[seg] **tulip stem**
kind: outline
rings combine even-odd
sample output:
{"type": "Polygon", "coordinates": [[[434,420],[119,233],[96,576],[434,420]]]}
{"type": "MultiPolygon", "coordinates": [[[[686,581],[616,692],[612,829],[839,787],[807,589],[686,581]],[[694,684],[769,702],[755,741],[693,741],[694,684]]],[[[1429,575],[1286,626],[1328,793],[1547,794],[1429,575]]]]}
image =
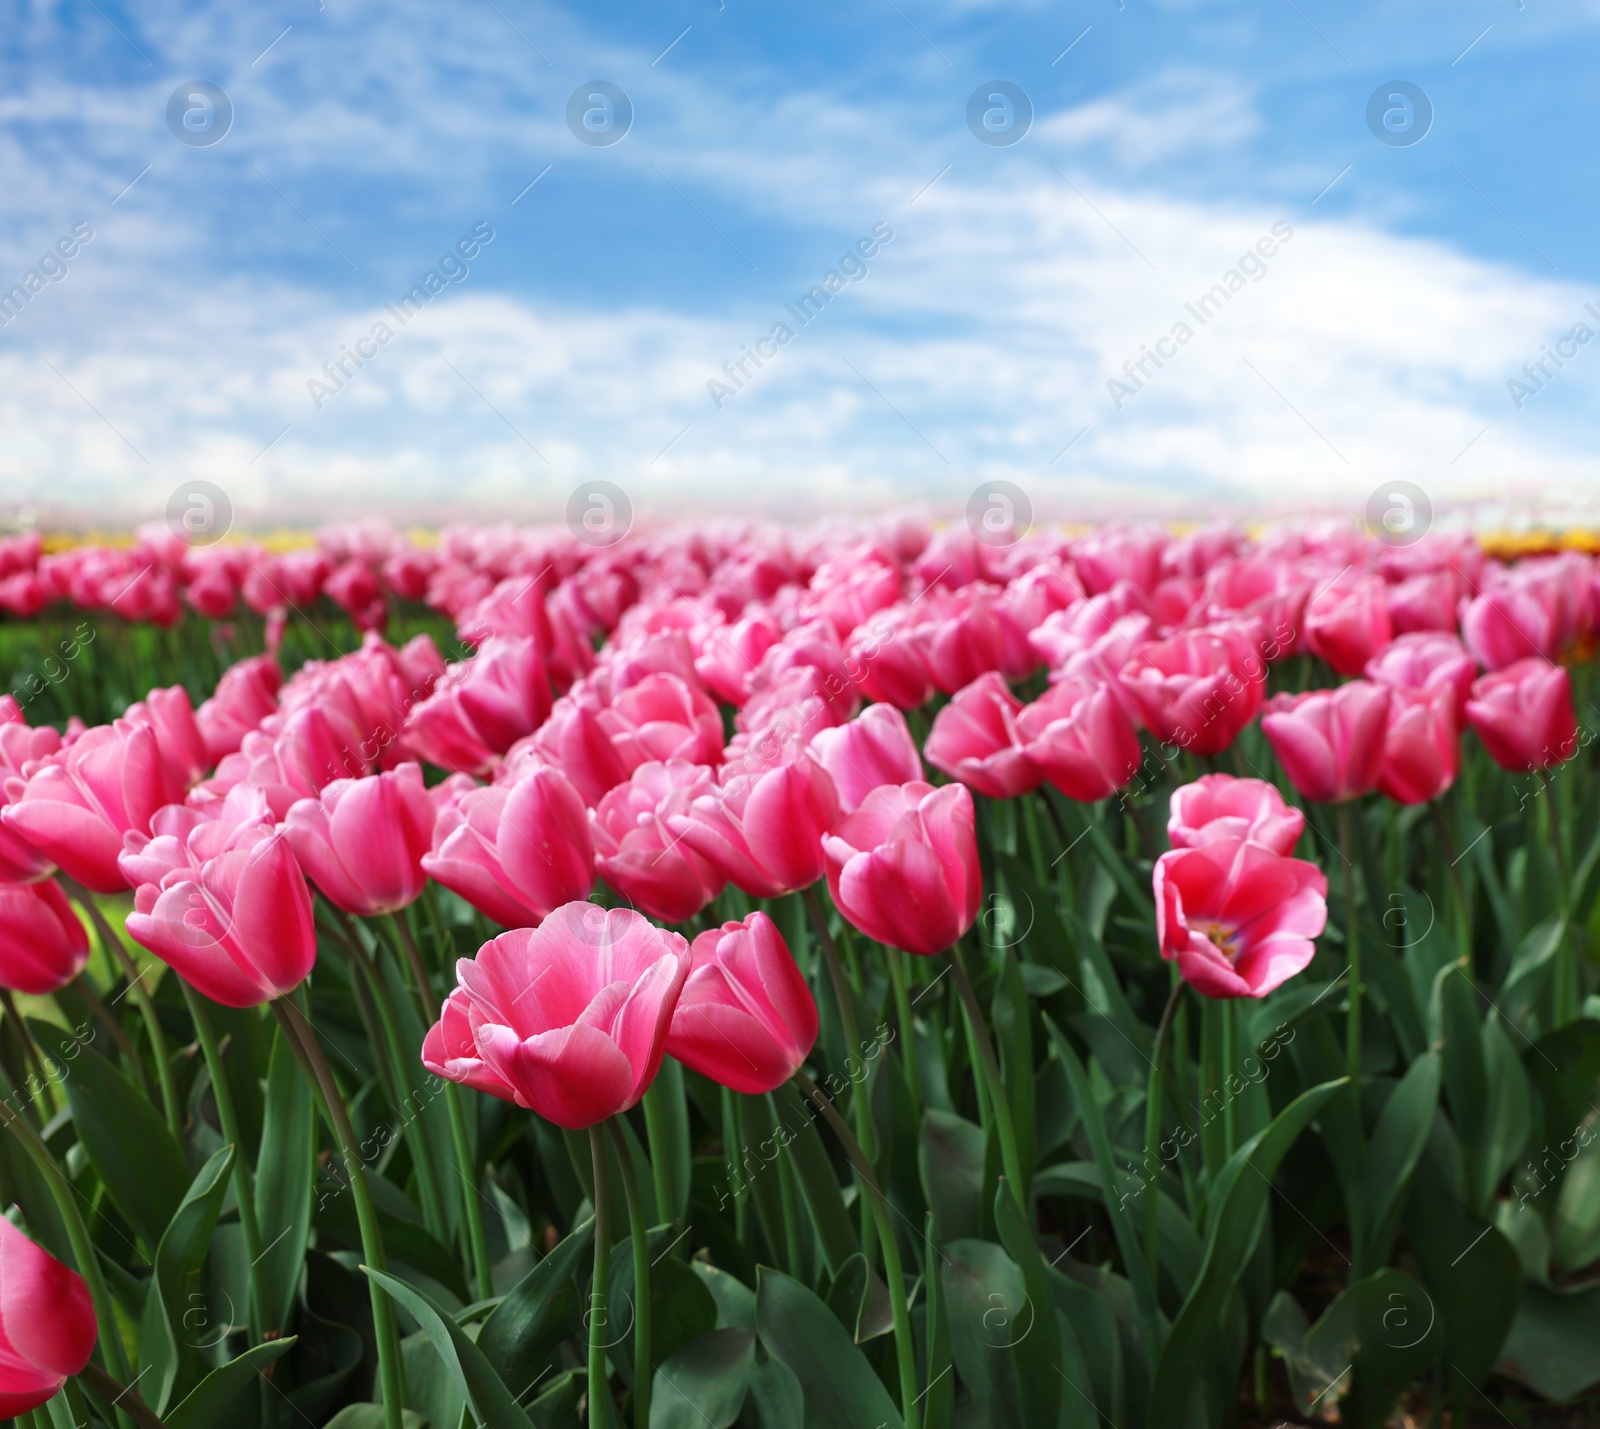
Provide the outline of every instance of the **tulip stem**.
{"type": "MultiPolygon", "coordinates": [[[[259,1227],[250,1169],[223,1058],[204,998],[180,977],[179,983],[184,995],[209,1072],[223,1138],[234,1146],[233,1178],[240,1225],[251,1266],[256,1266],[262,1255],[259,1227]]],[[[251,1341],[258,1344],[265,1331],[282,1327],[267,1325],[261,1302],[260,1276],[252,1273],[250,1280],[253,1322],[251,1341]]]]}
{"type": "MultiPolygon", "coordinates": [[[[364,1259],[373,1270],[388,1269],[377,1213],[346,1106],[312,1027],[287,995],[269,1003],[292,1049],[298,1049],[302,1066],[306,1067],[337,1139],[355,1203],[364,1259]]],[[[393,1303],[382,1287],[372,1280],[370,1292],[378,1354],[385,1424],[386,1429],[402,1429],[402,1412],[405,1395],[403,1371],[393,1303]]]]}
{"type": "Polygon", "coordinates": [[[986,1080],[995,1124],[1000,1140],[1005,1172],[1019,1206],[1026,1212],[1025,1185],[1009,1101],[993,1043],[989,1036],[976,995],[964,966],[958,944],[951,944],[949,959],[953,977],[976,1048],[981,1074],[986,1080]]]}
{"type": "Polygon", "coordinates": [[[181,1138],[183,1118],[167,1055],[166,1042],[156,1009],[141,981],[144,974],[139,973],[126,947],[112,929],[88,890],[62,876],[69,890],[89,916],[108,955],[118,963],[129,980],[129,989],[144,1021],[156,1069],[167,1125],[175,1138],[181,1138]]]}
{"type": "Polygon", "coordinates": [[[593,1166],[594,1246],[588,1325],[589,1335],[587,1387],[589,1429],[608,1429],[607,1399],[609,1388],[606,1367],[606,1312],[610,1267],[610,1215],[604,1133],[600,1125],[589,1127],[593,1166]]]}
{"type": "MultiPolygon", "coordinates": [[[[856,1137],[870,1163],[877,1150],[869,1097],[851,1070],[852,1059],[859,1060],[862,1051],[855,1013],[854,992],[846,976],[822,905],[813,885],[804,890],[803,896],[821,948],[837,1004],[846,1044],[844,1071],[852,1084],[851,1108],[856,1125],[856,1137]]],[[[862,1249],[870,1263],[875,1225],[870,1208],[863,1202],[862,1249]]],[[[864,1070],[860,1080],[866,1081],[864,1070]]]]}
{"type": "Polygon", "coordinates": [[[644,1205],[632,1150],[613,1117],[606,1122],[618,1157],[629,1214],[635,1288],[634,1361],[634,1429],[649,1429],[651,1392],[653,1379],[649,1240],[644,1205]]]}
{"type": "Polygon", "coordinates": [[[921,1108],[921,1094],[914,1028],[906,974],[907,963],[911,955],[891,948],[887,957],[896,1008],[896,1013],[902,1043],[901,1054],[915,1107],[921,1108]]]}
{"type": "Polygon", "coordinates": [[[1144,1227],[1147,1259],[1153,1276],[1157,1273],[1158,1227],[1158,1177],[1160,1165],[1159,1149],[1164,1092],[1163,1077],[1163,1058],[1184,984],[1174,965],[1172,972],[1172,986],[1157,1029],[1151,1056],[1151,1066],[1147,1094],[1145,1126],[1145,1152],[1147,1176],[1144,1227]]]}
{"type": "MultiPolygon", "coordinates": [[[[490,1299],[494,1291],[481,1203],[482,1192],[478,1168],[471,1152],[459,1089],[454,1082],[445,1081],[445,1096],[458,1168],[463,1180],[463,1213],[479,1299],[490,1299]]],[[[439,1015],[430,1006],[433,996],[421,950],[403,913],[396,911],[390,915],[415,983],[425,1029],[439,1015]]]]}
{"type": "Polygon", "coordinates": [[[885,1276],[891,1306],[901,1392],[901,1407],[907,1429],[920,1429],[921,1416],[916,1369],[916,1353],[897,1238],[889,1218],[888,1206],[866,1154],[826,1092],[815,1084],[803,1070],[797,1070],[792,1079],[805,1097],[820,1111],[833,1130],[862,1181],[882,1241],[885,1276]]]}
{"type": "Polygon", "coordinates": [[[119,1050],[126,1057],[142,1091],[148,1096],[148,1080],[141,1061],[133,1044],[126,1031],[111,1014],[96,990],[86,971],[81,972],[71,985],[89,1008],[92,1014],[106,1029],[119,1050]]]}
{"type": "Polygon", "coordinates": [[[91,1361],[77,1375],[120,1410],[124,1410],[129,1418],[142,1429],[167,1429],[164,1421],[142,1400],[135,1386],[124,1386],[119,1380],[91,1361]]]}
{"type": "Polygon", "coordinates": [[[1354,1115],[1354,1129],[1358,1144],[1364,1141],[1361,1083],[1362,1028],[1361,1023],[1362,988],[1355,866],[1353,862],[1350,806],[1347,800],[1338,804],[1336,816],[1339,847],[1342,862],[1346,912],[1345,929],[1349,977],[1347,1027],[1347,1074],[1350,1078],[1354,1115]]]}

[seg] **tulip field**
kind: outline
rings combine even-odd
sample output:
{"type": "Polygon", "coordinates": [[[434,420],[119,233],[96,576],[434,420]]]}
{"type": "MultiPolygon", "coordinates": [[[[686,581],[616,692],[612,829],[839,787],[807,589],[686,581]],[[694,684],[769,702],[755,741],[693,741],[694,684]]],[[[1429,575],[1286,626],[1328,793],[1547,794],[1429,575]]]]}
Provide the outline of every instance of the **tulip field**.
{"type": "Polygon", "coordinates": [[[297,541],[187,543],[163,524],[105,542],[0,542],[0,1415],[30,1429],[730,1429],[1213,1429],[1286,1423],[1578,1425],[1600,1421],[1600,781],[1593,742],[1600,561],[1582,538],[1512,543],[1339,525],[1004,531],[907,515],[803,527],[705,522],[620,535],[584,528],[332,526],[297,541]]]}

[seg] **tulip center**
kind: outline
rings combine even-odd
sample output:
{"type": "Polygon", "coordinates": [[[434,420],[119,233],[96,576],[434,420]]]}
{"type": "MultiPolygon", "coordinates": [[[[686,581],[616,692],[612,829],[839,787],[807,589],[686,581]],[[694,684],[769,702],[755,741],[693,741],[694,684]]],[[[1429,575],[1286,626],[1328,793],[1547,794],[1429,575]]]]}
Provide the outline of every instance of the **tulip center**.
{"type": "Polygon", "coordinates": [[[1213,924],[1206,931],[1206,935],[1213,944],[1230,962],[1236,959],[1240,951],[1237,940],[1237,931],[1221,925],[1213,924]]]}

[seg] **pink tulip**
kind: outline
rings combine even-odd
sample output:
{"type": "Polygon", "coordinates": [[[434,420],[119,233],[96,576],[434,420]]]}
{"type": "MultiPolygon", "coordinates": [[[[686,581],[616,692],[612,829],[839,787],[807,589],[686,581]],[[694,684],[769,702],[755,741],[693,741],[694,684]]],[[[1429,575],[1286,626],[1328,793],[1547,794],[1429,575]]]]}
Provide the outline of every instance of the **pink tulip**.
{"type": "Polygon", "coordinates": [[[659,1071],[673,1014],[692,962],[683,937],[657,928],[636,912],[573,902],[554,910],[537,929],[514,929],[483,945],[475,958],[457,962],[459,982],[425,1040],[421,1059],[430,1072],[515,1103],[568,1130],[582,1130],[636,1104],[659,1071]]]}
{"type": "Polygon", "coordinates": [[[1456,713],[1461,714],[1479,670],[1476,663],[1453,632],[1414,632],[1401,635],[1381,652],[1368,661],[1364,673],[1368,679],[1395,689],[1432,690],[1443,688],[1449,690],[1456,713]]]}
{"type": "Polygon", "coordinates": [[[562,904],[588,896],[595,881],[594,855],[585,806],[570,782],[554,767],[541,767],[529,771],[516,781],[466,789],[440,809],[434,829],[432,851],[421,859],[423,871],[505,927],[534,926],[562,904]]]}
{"type": "Polygon", "coordinates": [[[1074,801],[1091,802],[1104,798],[1130,782],[1143,757],[1138,735],[1112,688],[1075,676],[1064,676],[1017,715],[1016,726],[1027,759],[1048,782],[1074,801]]]}
{"type": "Polygon", "coordinates": [[[920,781],[877,788],[823,840],[830,892],[841,913],[854,926],[877,941],[915,954],[932,955],[950,947],[975,921],[983,894],[971,794],[960,784],[936,788],[920,781]]]}
{"type": "Polygon", "coordinates": [[[370,917],[404,908],[419,896],[427,879],[420,862],[431,846],[436,809],[423,784],[421,766],[411,762],[393,770],[359,779],[336,780],[323,788],[318,797],[300,800],[291,807],[284,824],[289,843],[306,875],[333,903],[351,914],[370,917]]]}
{"type": "Polygon", "coordinates": [[[1264,846],[1283,856],[1291,855],[1306,824],[1302,812],[1287,804],[1275,786],[1266,781],[1213,773],[1175,790],[1170,799],[1169,840],[1174,849],[1198,847],[1226,839],[1247,840],[1264,846]]]}
{"type": "Polygon", "coordinates": [[[742,922],[729,922],[700,934],[691,945],[692,967],[672,1017],[666,1052],[693,1070],[736,1092],[754,1096],[774,1090],[794,1075],[814,1046],[818,1033],[818,1013],[813,997],[775,923],[763,912],[755,912],[742,922]]]}
{"type": "Polygon", "coordinates": [[[723,745],[723,724],[715,703],[698,687],[670,673],[650,674],[617,694],[610,704],[599,711],[595,719],[616,750],[624,769],[630,772],[642,764],[654,761],[680,760],[697,764],[715,765],[721,761],[723,745]]]}
{"type": "Polygon", "coordinates": [[[1460,582],[1455,572],[1447,569],[1414,574],[1389,587],[1386,596],[1391,625],[1397,635],[1414,632],[1454,632],[1456,625],[1456,605],[1460,582]]]}
{"type": "Polygon", "coordinates": [[[667,819],[671,831],[729,881],[753,897],[771,897],[811,886],[824,872],[821,838],[839,818],[838,798],[829,774],[803,753],[791,762],[762,771],[726,775],[720,787],[693,799],[688,814],[674,814],[667,819]]]}
{"type": "Polygon", "coordinates": [[[1459,735],[1452,693],[1447,687],[1433,690],[1398,689],[1392,691],[1382,761],[1376,787],[1386,796],[1402,804],[1421,804],[1437,797],[1453,785],[1459,766],[1459,735]]]}
{"type": "Polygon", "coordinates": [[[179,685],[167,688],[152,689],[144,700],[129,705],[122,718],[130,724],[147,724],[154,732],[161,757],[187,789],[200,779],[212,763],[205,740],[196,719],[187,691],[179,685]]]}
{"type": "Polygon", "coordinates": [[[223,673],[211,698],[203,702],[196,714],[196,721],[205,742],[209,762],[213,764],[239,749],[245,735],[259,727],[277,708],[277,694],[282,682],[282,674],[276,658],[269,653],[238,662],[223,673]]]}
{"type": "Polygon", "coordinates": [[[411,707],[405,721],[404,742],[427,762],[450,771],[486,775],[517,740],[539,729],[552,709],[549,676],[532,637],[496,636],[485,641],[470,660],[450,666],[432,694],[411,707]]]}
{"type": "Polygon", "coordinates": [[[132,837],[123,862],[138,883],[134,910],[125,920],[129,934],[208,998],[231,1007],[256,1007],[294,989],[310,972],[317,953],[310,892],[282,829],[274,832],[264,822],[236,825],[204,818],[197,810],[175,806],[161,811],[148,842],[132,837]],[[158,882],[148,875],[165,866],[158,882]]]}
{"type": "Polygon", "coordinates": [[[1577,747],[1577,730],[1569,676],[1566,668],[1538,658],[1522,659],[1477,679],[1465,707],[1466,717],[1493,759],[1510,772],[1527,772],[1560,763],[1572,756],[1577,747]]]}
{"type": "Polygon", "coordinates": [[[1017,727],[1017,714],[1023,709],[998,672],[989,671],[958,692],[936,716],[924,749],[927,762],[979,792],[995,799],[1011,798],[1036,788],[1043,776],[1026,754],[1017,727]]]}
{"type": "Polygon", "coordinates": [[[714,792],[711,770],[676,760],[641,764],[628,781],[611,790],[589,814],[598,872],[631,903],[662,922],[683,922],[704,908],[721,890],[726,880],[670,827],[674,815],[689,815],[695,798],[714,792]]]}
{"type": "Polygon", "coordinates": [[[937,688],[951,695],[970,684],[982,674],[1002,669],[1007,655],[1006,631],[995,609],[995,594],[991,588],[973,585],[957,593],[945,618],[928,621],[919,630],[925,646],[928,669],[937,688]]]}
{"type": "Polygon", "coordinates": [[[0,1216],[0,1417],[15,1418],[45,1404],[61,1390],[67,1379],[85,1369],[98,1337],[97,1324],[91,1296],[82,1277],[54,1258],[9,1221],[0,1216]]]}
{"type": "Polygon", "coordinates": [[[1304,609],[1313,589],[1297,563],[1264,554],[1223,561],[1206,576],[1206,609],[1211,619],[1252,616],[1260,620],[1269,644],[1264,652],[1270,663],[1298,652],[1304,609]]]}
{"type": "Polygon", "coordinates": [[[1158,858],[1153,875],[1159,945],[1164,959],[1177,961],[1180,973],[1199,992],[1212,998],[1263,997],[1309,965],[1326,921],[1326,877],[1310,862],[1285,857],[1260,844],[1226,837],[1201,846],[1170,851],[1158,858]]]}
{"type": "Polygon", "coordinates": [[[0,887],[0,987],[36,996],[51,994],[76,978],[87,962],[89,949],[86,932],[63,892],[53,880],[0,887]]]}
{"type": "Polygon", "coordinates": [[[33,769],[18,791],[11,780],[11,801],[0,813],[6,828],[27,841],[74,880],[99,893],[122,892],[127,886],[116,865],[125,832],[145,833],[152,815],[165,804],[180,802],[185,793],[184,779],[162,757],[154,728],[119,721],[92,729],[33,769]]]}
{"type": "Polygon", "coordinates": [[[1492,672],[1529,658],[1553,659],[1560,652],[1555,613],[1536,585],[1507,583],[1479,594],[1464,607],[1461,616],[1461,633],[1466,644],[1479,663],[1492,672]]]}
{"type": "MultiPolygon", "coordinates": [[[[25,768],[35,761],[47,759],[61,748],[61,736],[50,726],[31,728],[23,722],[21,711],[12,696],[0,696],[0,810],[25,788],[25,768]]],[[[49,876],[55,870],[52,861],[4,820],[0,818],[0,884],[32,883],[49,876]]]]}
{"type": "Polygon", "coordinates": [[[1382,763],[1391,692],[1385,687],[1358,679],[1327,690],[1274,696],[1264,707],[1260,726],[1290,781],[1304,797],[1314,802],[1340,802],[1359,796],[1375,786],[1382,763]]]}
{"type": "Polygon", "coordinates": [[[935,688],[923,644],[913,630],[909,612],[903,610],[881,613],[852,632],[847,646],[846,671],[856,677],[863,696],[902,710],[916,709],[933,696],[935,688]]]}
{"type": "Polygon", "coordinates": [[[892,704],[873,704],[848,724],[816,732],[806,750],[832,777],[843,813],[853,813],[873,790],[885,785],[899,785],[924,779],[923,763],[903,714],[892,704]]]}
{"type": "Polygon", "coordinates": [[[1304,636],[1311,651],[1326,661],[1338,674],[1348,676],[1359,674],[1366,662],[1388,645],[1394,634],[1387,606],[1387,588],[1380,577],[1352,577],[1336,579],[1312,596],[1305,609],[1304,636]]]}
{"type": "Polygon", "coordinates": [[[695,672],[702,683],[720,700],[737,708],[742,706],[748,697],[748,681],[764,655],[781,638],[781,632],[770,616],[756,612],[731,625],[710,627],[694,661],[695,672]]]}
{"type": "Polygon", "coordinates": [[[1136,703],[1151,733],[1159,740],[1201,755],[1215,755],[1228,747],[1261,706],[1266,668],[1247,635],[1239,629],[1188,632],[1141,646],[1121,672],[1121,682],[1136,703]]]}

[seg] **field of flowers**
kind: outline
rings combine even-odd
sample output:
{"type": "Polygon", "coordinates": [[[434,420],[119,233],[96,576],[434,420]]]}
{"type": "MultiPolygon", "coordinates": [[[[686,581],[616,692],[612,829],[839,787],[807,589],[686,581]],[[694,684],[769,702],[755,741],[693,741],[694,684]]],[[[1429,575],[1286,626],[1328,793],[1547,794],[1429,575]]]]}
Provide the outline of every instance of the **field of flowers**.
{"type": "Polygon", "coordinates": [[[466,526],[411,540],[377,525],[329,528],[303,544],[189,543],[162,524],[114,544],[0,540],[0,549],[0,1296],[0,1414],[32,1429],[413,1428],[856,1429],[1170,1429],[1291,1422],[1578,1423],[1600,1374],[1600,787],[1592,745],[1600,563],[1576,547],[1492,554],[1466,534],[1389,540],[1349,527],[1003,532],[905,517],[805,529],[706,523],[652,533],[466,526]]]}

